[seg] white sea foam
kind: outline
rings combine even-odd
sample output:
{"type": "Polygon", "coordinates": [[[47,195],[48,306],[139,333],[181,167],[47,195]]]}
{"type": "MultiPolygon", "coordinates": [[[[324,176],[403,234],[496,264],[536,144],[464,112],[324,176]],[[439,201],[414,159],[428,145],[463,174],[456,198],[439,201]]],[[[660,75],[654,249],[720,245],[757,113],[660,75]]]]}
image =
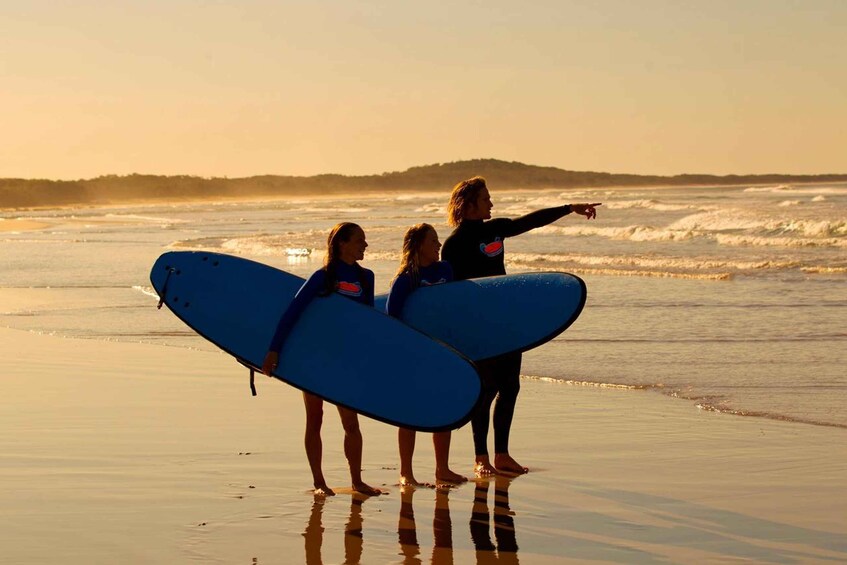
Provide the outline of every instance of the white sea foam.
{"type": "Polygon", "coordinates": [[[784,192],[792,189],[792,185],[781,184],[781,185],[761,187],[750,187],[743,190],[743,192],[749,193],[772,192],[784,192]]]}
{"type": "MultiPolygon", "coordinates": [[[[185,220],[174,218],[169,218],[131,214],[108,213],[101,217],[105,218],[109,220],[130,221],[134,221],[146,223],[163,223],[168,224],[181,223],[185,223],[185,220]]],[[[97,216],[85,218],[88,219],[96,219],[97,216]]]]}
{"type": "Polygon", "coordinates": [[[335,214],[361,214],[369,212],[371,208],[355,207],[317,207],[313,206],[311,207],[307,207],[300,210],[302,212],[328,214],[328,215],[335,214]]]}
{"type": "Polygon", "coordinates": [[[688,216],[679,220],[667,227],[671,230],[688,230],[700,232],[711,232],[744,231],[765,235],[770,234],[794,234],[807,237],[820,237],[847,236],[847,220],[815,220],[788,218],[775,218],[761,215],[753,212],[736,209],[700,213],[688,216]]]}
{"type": "Polygon", "coordinates": [[[446,206],[441,204],[433,203],[429,203],[419,207],[415,209],[415,212],[421,213],[432,214],[437,214],[442,215],[446,214],[447,210],[446,206]]]}
{"type": "Polygon", "coordinates": [[[834,247],[838,248],[847,247],[847,239],[829,238],[821,238],[775,237],[769,237],[750,235],[716,234],[713,237],[718,244],[729,246],[776,247],[787,247],[791,248],[812,247],[834,247]]]}
{"type": "MultiPolygon", "coordinates": [[[[689,205],[669,204],[664,203],[651,199],[633,200],[611,201],[602,205],[609,209],[650,209],[660,211],[676,211],[693,209],[705,209],[694,206],[689,205]]],[[[715,209],[712,207],[706,209],[715,209]]]]}
{"type": "Polygon", "coordinates": [[[575,236],[597,236],[611,239],[635,241],[677,241],[691,239],[700,235],[692,229],[671,229],[640,225],[634,225],[622,227],[602,227],[595,224],[590,225],[582,224],[573,226],[546,226],[533,231],[536,233],[575,236]]]}
{"type": "Polygon", "coordinates": [[[707,257],[684,257],[641,255],[604,255],[554,254],[511,253],[507,260],[512,263],[545,268],[550,268],[555,265],[603,267],[613,267],[617,268],[661,270],[669,272],[715,270],[746,271],[768,269],[784,269],[795,268],[803,264],[796,261],[784,261],[762,260],[757,261],[743,260],[715,259],[707,257]]]}
{"type": "Polygon", "coordinates": [[[818,266],[812,266],[808,267],[803,267],[801,271],[812,274],[847,274],[847,267],[818,266]]]}
{"type": "Polygon", "coordinates": [[[137,285],[133,285],[132,289],[141,293],[147,296],[152,297],[158,300],[160,298],[158,294],[153,287],[147,286],[137,285]]]}
{"type": "Polygon", "coordinates": [[[801,186],[797,187],[790,185],[780,185],[768,187],[749,187],[742,192],[751,193],[772,193],[785,194],[789,193],[794,194],[819,194],[842,195],[847,195],[847,187],[841,186],[801,186]]]}

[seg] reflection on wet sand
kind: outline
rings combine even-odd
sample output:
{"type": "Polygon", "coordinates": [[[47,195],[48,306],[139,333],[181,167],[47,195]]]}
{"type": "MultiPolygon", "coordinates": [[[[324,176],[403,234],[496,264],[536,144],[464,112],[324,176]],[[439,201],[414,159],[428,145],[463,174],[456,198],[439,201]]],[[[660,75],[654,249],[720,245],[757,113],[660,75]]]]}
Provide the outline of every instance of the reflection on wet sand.
{"type": "Polygon", "coordinates": [[[323,497],[315,496],[310,515],[310,517],[303,535],[305,542],[305,563],[308,565],[319,565],[322,563],[321,554],[321,549],[324,529],[322,525],[322,515],[325,498],[323,497]]]}
{"type": "MultiPolygon", "coordinates": [[[[453,563],[452,523],[450,515],[449,500],[450,488],[436,488],[435,493],[435,505],[433,517],[433,536],[434,542],[430,563],[439,565],[443,564],[448,565],[453,563]]],[[[406,487],[401,489],[401,498],[400,515],[398,525],[398,537],[404,565],[419,565],[421,561],[419,557],[420,553],[413,504],[413,498],[417,489],[413,487],[406,487]]]]}
{"type": "MultiPolygon", "coordinates": [[[[354,492],[352,496],[349,516],[345,525],[344,542],[345,563],[360,563],[362,554],[363,544],[362,525],[363,527],[362,505],[369,496],[354,492]]],[[[324,528],[322,524],[322,517],[326,496],[315,496],[308,523],[303,534],[305,545],[305,564],[310,565],[322,565],[322,548],[324,528]]]]}
{"type": "Polygon", "coordinates": [[[403,563],[409,565],[422,563],[419,558],[420,548],[417,537],[417,532],[413,504],[413,497],[416,491],[415,487],[401,487],[400,491],[401,495],[401,501],[398,526],[398,536],[400,547],[400,553],[403,557],[403,563]]]}
{"type": "MultiPolygon", "coordinates": [[[[478,564],[500,563],[519,564],[517,553],[518,549],[513,514],[510,508],[508,493],[512,478],[497,476],[477,481],[473,494],[470,522],[470,535],[478,564]],[[493,483],[493,504],[489,505],[489,494],[493,483]],[[492,517],[494,525],[494,540],[491,536],[492,517]]],[[[455,497],[463,489],[402,487],[400,491],[400,504],[397,531],[403,565],[419,565],[423,563],[418,535],[414,505],[415,495],[428,497],[430,492],[435,494],[432,523],[433,545],[429,563],[435,565],[452,565],[454,561],[453,526],[450,513],[449,498],[452,493],[455,497]]],[[[363,551],[363,503],[370,497],[353,492],[349,514],[344,529],[344,563],[352,564],[361,563],[363,551]]],[[[305,564],[310,565],[323,565],[322,548],[324,529],[322,522],[326,497],[316,495],[303,536],[305,541],[305,564]]]]}
{"type": "Polygon", "coordinates": [[[474,499],[470,523],[470,533],[476,551],[477,563],[481,564],[494,563],[518,563],[517,551],[518,551],[513,514],[510,508],[508,490],[512,479],[498,475],[492,480],[477,481],[474,494],[474,499]],[[494,505],[493,516],[496,545],[492,542],[490,535],[490,527],[491,515],[488,502],[489,488],[494,481],[494,505]]]}

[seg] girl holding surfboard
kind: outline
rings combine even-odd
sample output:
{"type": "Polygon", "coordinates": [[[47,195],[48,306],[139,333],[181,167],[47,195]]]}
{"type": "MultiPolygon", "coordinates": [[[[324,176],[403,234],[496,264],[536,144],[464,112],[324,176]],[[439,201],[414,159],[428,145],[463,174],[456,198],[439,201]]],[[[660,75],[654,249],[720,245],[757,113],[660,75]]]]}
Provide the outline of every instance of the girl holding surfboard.
{"type": "MultiPolygon", "coordinates": [[[[270,375],[278,364],[280,348],[297,320],[313,298],[335,292],[370,306],[374,305],[374,273],[360,266],[358,261],[363,259],[367,244],[364,231],[357,224],[345,222],[335,226],[328,236],[326,256],[324,266],[313,274],[302,286],[280,320],[261,369],[264,373],[270,375]]],[[[327,484],[322,472],[322,450],[321,429],[323,417],[323,398],[303,391],[306,415],[305,447],[314,482],[315,494],[330,496],[336,494],[327,484]]],[[[357,413],[349,409],[337,406],[345,433],[344,448],[350,471],[353,490],[368,495],[379,495],[381,491],[366,484],[361,476],[362,449],[363,443],[357,413]]]]}
{"type": "MultiPolygon", "coordinates": [[[[492,201],[484,179],[478,176],[458,183],[453,188],[448,206],[448,224],[455,228],[444,244],[442,257],[451,265],[456,280],[501,275],[506,275],[504,261],[504,240],[549,224],[573,212],[591,219],[596,217],[596,208],[600,203],[567,205],[539,210],[515,219],[501,218],[491,219],[492,201]]],[[[484,398],[471,421],[475,448],[475,472],[477,476],[487,476],[502,472],[523,474],[529,470],[520,464],[509,454],[509,435],[516,401],[520,388],[521,352],[516,352],[476,363],[484,385],[484,398]],[[491,403],[497,398],[493,415],[495,458],[491,464],[487,444],[491,403]]]]}
{"type": "MultiPolygon", "coordinates": [[[[453,280],[453,273],[449,264],[438,259],[441,246],[436,230],[430,224],[422,223],[408,229],[404,236],[401,265],[392,284],[386,304],[387,313],[392,317],[400,318],[407,297],[419,287],[441,284],[453,280]]],[[[466,477],[458,474],[449,469],[449,450],[451,439],[451,431],[433,432],[433,440],[436,463],[436,483],[456,483],[468,481],[466,477]]],[[[414,478],[412,461],[415,447],[416,431],[400,427],[398,431],[398,439],[401,464],[400,486],[421,484],[414,478]]]]}

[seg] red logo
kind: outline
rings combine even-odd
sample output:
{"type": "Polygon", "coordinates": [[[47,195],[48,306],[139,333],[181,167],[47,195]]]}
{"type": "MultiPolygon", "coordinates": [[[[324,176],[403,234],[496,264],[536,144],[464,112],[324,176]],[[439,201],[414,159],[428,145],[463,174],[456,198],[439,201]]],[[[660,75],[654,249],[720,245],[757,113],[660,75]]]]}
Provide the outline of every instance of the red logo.
{"type": "Polygon", "coordinates": [[[497,237],[494,241],[488,244],[480,244],[480,249],[482,253],[489,257],[494,257],[503,253],[504,247],[501,238],[497,237]]]}
{"type": "Polygon", "coordinates": [[[362,295],[362,286],[358,283],[353,283],[345,281],[338,281],[336,285],[336,291],[340,294],[348,296],[358,297],[362,295]]]}

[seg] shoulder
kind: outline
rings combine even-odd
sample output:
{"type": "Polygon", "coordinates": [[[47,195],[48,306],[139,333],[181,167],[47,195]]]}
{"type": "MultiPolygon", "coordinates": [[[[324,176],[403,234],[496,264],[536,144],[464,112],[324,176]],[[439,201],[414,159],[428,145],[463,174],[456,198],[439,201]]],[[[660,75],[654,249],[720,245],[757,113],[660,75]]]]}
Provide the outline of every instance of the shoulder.
{"type": "Polygon", "coordinates": [[[403,272],[395,277],[391,284],[391,288],[390,293],[395,293],[411,287],[411,277],[407,272],[403,272]]]}
{"type": "Polygon", "coordinates": [[[452,267],[450,263],[446,261],[439,261],[438,264],[441,271],[447,275],[448,280],[452,279],[453,275],[453,271],[452,267]]]}
{"type": "Polygon", "coordinates": [[[431,280],[438,280],[443,279],[443,282],[448,282],[453,280],[453,270],[451,264],[446,261],[438,261],[429,267],[429,271],[428,275],[431,280]]]}
{"type": "Polygon", "coordinates": [[[324,268],[320,268],[313,273],[307,280],[307,283],[323,283],[326,279],[327,273],[324,268]]]}
{"type": "Polygon", "coordinates": [[[511,224],[513,220],[509,218],[495,218],[485,222],[484,225],[486,229],[496,231],[511,224]]]}
{"type": "Polygon", "coordinates": [[[448,243],[460,238],[462,233],[461,224],[459,226],[455,227],[451,233],[447,236],[444,242],[445,247],[448,243]]]}

